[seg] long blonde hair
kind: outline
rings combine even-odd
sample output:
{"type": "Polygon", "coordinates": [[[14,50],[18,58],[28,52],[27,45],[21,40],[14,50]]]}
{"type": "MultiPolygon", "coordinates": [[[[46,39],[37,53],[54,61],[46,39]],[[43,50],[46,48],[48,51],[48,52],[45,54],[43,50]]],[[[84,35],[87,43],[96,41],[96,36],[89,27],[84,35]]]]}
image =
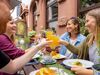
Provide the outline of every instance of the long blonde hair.
{"type": "Polygon", "coordinates": [[[100,8],[96,8],[98,9],[94,9],[90,11],[85,15],[88,15],[94,17],[96,20],[96,36],[92,36],[89,42],[89,44],[92,44],[95,37],[97,45],[97,46],[100,51],[100,8]]]}

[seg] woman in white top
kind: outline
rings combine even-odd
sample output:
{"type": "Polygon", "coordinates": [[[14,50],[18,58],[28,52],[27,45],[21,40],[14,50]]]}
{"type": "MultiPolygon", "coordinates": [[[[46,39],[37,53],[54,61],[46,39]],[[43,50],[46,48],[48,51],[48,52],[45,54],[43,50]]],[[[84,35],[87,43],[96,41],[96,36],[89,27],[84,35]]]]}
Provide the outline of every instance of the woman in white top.
{"type": "MultiPolygon", "coordinates": [[[[86,20],[85,25],[89,33],[92,33],[88,35],[86,39],[86,40],[83,41],[83,42],[80,46],[76,47],[73,46],[66,41],[61,40],[60,43],[64,45],[72,52],[78,54],[78,57],[82,59],[90,60],[91,61],[95,63],[93,64],[100,64],[100,8],[99,8],[92,10],[87,13],[86,15],[86,19],[84,20],[86,20]]],[[[71,70],[73,71],[78,75],[93,75],[93,71],[90,69],[86,69],[83,67],[72,67],[71,70]]]]}

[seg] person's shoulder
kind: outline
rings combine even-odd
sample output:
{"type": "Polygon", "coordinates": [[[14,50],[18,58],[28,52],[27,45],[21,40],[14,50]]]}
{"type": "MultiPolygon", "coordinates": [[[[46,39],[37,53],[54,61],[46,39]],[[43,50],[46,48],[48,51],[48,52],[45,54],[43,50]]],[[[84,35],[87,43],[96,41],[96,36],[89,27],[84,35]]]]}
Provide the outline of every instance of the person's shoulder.
{"type": "Polygon", "coordinates": [[[90,37],[94,35],[91,33],[92,34],[88,34],[87,37],[90,37]]]}
{"type": "Polygon", "coordinates": [[[7,37],[4,35],[0,35],[0,41],[2,42],[7,40],[7,37]]]}
{"type": "Polygon", "coordinates": [[[86,38],[86,36],[82,34],[80,34],[80,37],[85,38],[86,38]]]}
{"type": "Polygon", "coordinates": [[[92,34],[88,34],[86,37],[85,41],[88,42],[90,39],[91,38],[94,36],[92,34]]]}
{"type": "Polygon", "coordinates": [[[82,35],[84,34],[80,34],[78,35],[79,39],[83,40],[86,39],[86,36],[82,35]]]}
{"type": "Polygon", "coordinates": [[[64,38],[64,37],[68,36],[68,32],[63,33],[60,37],[60,38],[64,38]]]}
{"type": "Polygon", "coordinates": [[[91,39],[89,38],[93,37],[93,34],[88,34],[86,38],[87,39],[91,39]]]}
{"type": "Polygon", "coordinates": [[[7,38],[6,36],[2,35],[0,35],[0,40],[3,40],[7,38]]]}

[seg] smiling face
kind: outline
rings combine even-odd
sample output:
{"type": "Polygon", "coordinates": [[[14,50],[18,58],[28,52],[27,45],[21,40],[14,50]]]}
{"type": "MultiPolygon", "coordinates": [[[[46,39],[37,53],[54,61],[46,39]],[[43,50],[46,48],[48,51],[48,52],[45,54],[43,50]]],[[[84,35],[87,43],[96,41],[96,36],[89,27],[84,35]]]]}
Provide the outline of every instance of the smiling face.
{"type": "Polygon", "coordinates": [[[76,31],[74,30],[77,28],[77,24],[76,26],[72,21],[73,20],[69,20],[67,23],[66,30],[67,28],[67,32],[71,33],[76,31]]]}
{"type": "Polygon", "coordinates": [[[85,24],[86,28],[87,29],[89,33],[94,33],[95,35],[96,29],[96,19],[92,16],[86,15],[86,20],[85,24]]]}
{"type": "Polygon", "coordinates": [[[99,42],[100,38],[100,8],[96,8],[98,9],[89,10],[91,11],[87,12],[86,17],[86,21],[85,25],[87,29],[89,32],[89,33],[93,33],[94,38],[93,40],[91,40],[89,41],[91,46],[91,43],[93,43],[93,41],[95,38],[97,45],[97,46],[100,50],[100,40],[99,42]]]}
{"type": "Polygon", "coordinates": [[[10,21],[7,23],[6,32],[8,35],[12,35],[16,33],[16,23],[15,25],[14,21],[10,21]]]}

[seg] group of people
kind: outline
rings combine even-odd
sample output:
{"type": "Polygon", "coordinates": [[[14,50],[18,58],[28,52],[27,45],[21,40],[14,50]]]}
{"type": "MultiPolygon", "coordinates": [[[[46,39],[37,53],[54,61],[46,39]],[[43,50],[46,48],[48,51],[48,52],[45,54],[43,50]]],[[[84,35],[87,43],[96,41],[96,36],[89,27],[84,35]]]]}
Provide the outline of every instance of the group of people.
{"type": "MultiPolygon", "coordinates": [[[[98,54],[100,49],[100,42],[98,42],[100,39],[100,14],[100,8],[98,8],[96,9],[90,10],[90,11],[86,13],[85,18],[85,26],[88,31],[90,34],[86,37],[80,33],[80,26],[79,22],[76,17],[73,17],[67,20],[66,24],[66,28],[67,30],[60,38],[61,40],[59,42],[61,45],[59,52],[60,53],[67,56],[69,58],[76,58],[83,59],[91,61],[95,64],[100,64],[100,61],[98,60],[100,57],[98,54]]],[[[11,75],[6,73],[15,73],[12,75],[17,75],[16,71],[17,71],[22,67],[29,61],[30,61],[33,56],[38,52],[40,48],[45,47],[46,45],[51,43],[53,41],[47,41],[41,42],[34,47],[30,47],[30,48],[24,51],[16,47],[14,43],[14,35],[16,32],[16,25],[12,19],[11,17],[10,10],[7,5],[3,2],[0,2],[0,35],[0,75],[11,75]]],[[[76,73],[76,75],[93,75],[93,70],[91,69],[87,69],[83,67],[73,66],[71,69],[72,71],[76,73]]]]}
{"type": "MultiPolygon", "coordinates": [[[[10,75],[12,74],[7,74],[7,72],[9,73],[13,73],[18,70],[28,62],[29,62],[36,53],[43,47],[47,44],[50,42],[48,41],[42,42],[37,45],[34,47],[32,47],[26,50],[26,53],[25,51],[20,49],[15,46],[14,41],[14,36],[16,32],[16,25],[14,21],[13,21],[11,17],[10,10],[7,5],[3,2],[1,0],[0,5],[0,12],[1,10],[0,15],[0,44],[1,42],[0,47],[0,75],[10,75]]],[[[12,75],[17,75],[17,73],[16,73],[12,75]]]]}
{"type": "MultiPolygon", "coordinates": [[[[74,21],[71,22],[71,19],[70,21],[68,20],[66,28],[67,28],[68,32],[63,35],[61,37],[62,40],[60,40],[60,43],[65,46],[61,48],[65,49],[64,48],[64,47],[67,48],[71,53],[72,51],[72,53],[77,55],[77,58],[91,61],[92,62],[95,64],[100,64],[100,51],[99,53],[100,49],[100,13],[99,15],[100,11],[100,8],[96,8],[98,9],[94,9],[87,12],[85,16],[85,26],[88,31],[88,32],[91,34],[87,35],[86,39],[85,37],[81,35],[81,36],[82,37],[78,38],[80,34],[77,35],[76,36],[74,31],[70,33],[69,32],[70,30],[71,32],[71,27],[69,27],[70,23],[71,23],[74,21]],[[78,42],[74,40],[75,37],[81,40],[80,45],[76,46],[75,47],[75,43],[76,43],[78,42]],[[68,39],[69,37],[69,41],[68,39]],[[72,35],[73,34],[75,35],[72,35]]],[[[91,69],[86,69],[82,67],[75,66],[70,69],[76,73],[76,75],[93,75],[93,70],[91,69]]],[[[76,23],[73,23],[73,25],[74,24],[76,23]]]]}

